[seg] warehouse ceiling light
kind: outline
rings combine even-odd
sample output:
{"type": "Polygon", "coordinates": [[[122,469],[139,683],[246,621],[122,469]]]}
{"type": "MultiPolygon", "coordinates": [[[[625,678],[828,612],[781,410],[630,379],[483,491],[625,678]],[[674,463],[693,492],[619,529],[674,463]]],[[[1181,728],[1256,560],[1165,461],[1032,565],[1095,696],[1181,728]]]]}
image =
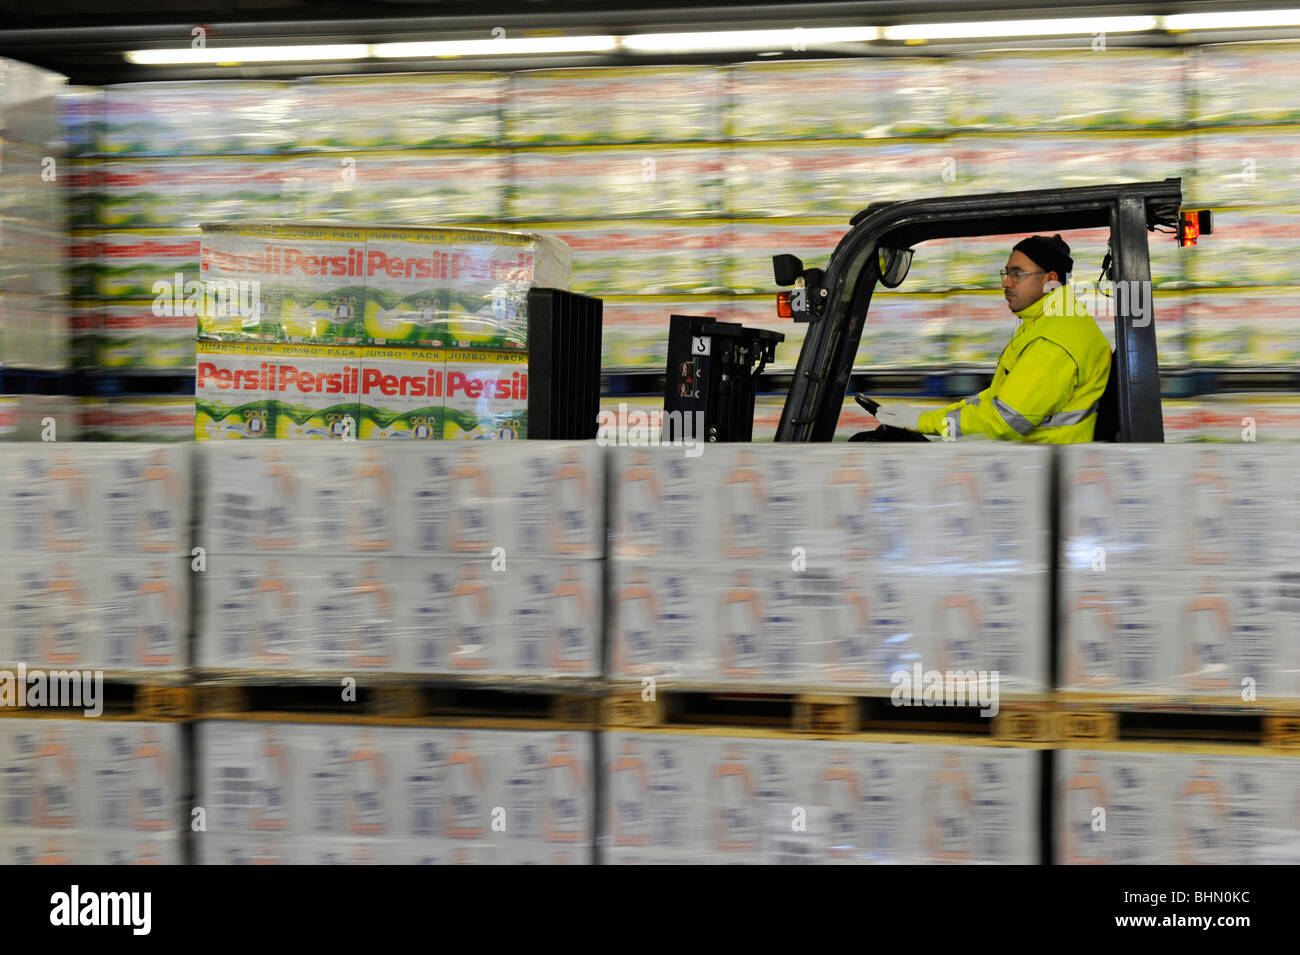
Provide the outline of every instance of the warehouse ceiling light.
{"type": "Polygon", "coordinates": [[[134,50],[124,54],[127,61],[138,65],[175,65],[230,64],[262,62],[329,61],[364,59],[370,55],[369,46],[362,44],[339,44],[335,45],[310,45],[243,47],[208,47],[134,50]]]}
{"type": "Polygon", "coordinates": [[[770,50],[777,48],[803,49],[810,44],[868,42],[880,39],[880,29],[875,27],[813,28],[794,28],[777,30],[639,34],[624,37],[621,42],[624,49],[635,52],[663,52],[680,53],[770,50]]]}
{"type": "Polygon", "coordinates": [[[1151,31],[1159,27],[1159,18],[1152,16],[1130,16],[1125,17],[987,21],[904,25],[883,28],[884,38],[888,40],[919,42],[930,40],[950,40],[1009,37],[1044,36],[1137,32],[1151,31]]]}
{"type": "Polygon", "coordinates": [[[1263,28],[1300,26],[1300,9],[1279,9],[1258,11],[1237,11],[1229,13],[1212,13],[1169,15],[1163,18],[1166,29],[1172,31],[1208,30],[1243,28],[1263,28]]]}
{"type": "Polygon", "coordinates": [[[433,42],[402,42],[377,44],[371,47],[372,55],[381,58],[436,58],[470,56],[527,55],[566,53],[607,52],[617,49],[618,41],[614,36],[536,37],[511,38],[503,36],[495,39],[433,42]]]}

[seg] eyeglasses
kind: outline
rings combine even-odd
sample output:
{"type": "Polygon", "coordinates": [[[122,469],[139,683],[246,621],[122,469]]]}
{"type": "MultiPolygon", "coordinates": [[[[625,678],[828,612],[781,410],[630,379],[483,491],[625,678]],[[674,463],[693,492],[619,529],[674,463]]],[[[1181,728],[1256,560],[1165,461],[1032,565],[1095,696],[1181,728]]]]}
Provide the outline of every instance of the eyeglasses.
{"type": "Polygon", "coordinates": [[[1030,275],[1043,274],[1047,274],[1044,270],[1032,271],[1025,271],[1017,268],[1007,269],[1000,269],[1000,277],[1004,280],[1010,277],[1013,283],[1017,283],[1022,279],[1030,275]]]}

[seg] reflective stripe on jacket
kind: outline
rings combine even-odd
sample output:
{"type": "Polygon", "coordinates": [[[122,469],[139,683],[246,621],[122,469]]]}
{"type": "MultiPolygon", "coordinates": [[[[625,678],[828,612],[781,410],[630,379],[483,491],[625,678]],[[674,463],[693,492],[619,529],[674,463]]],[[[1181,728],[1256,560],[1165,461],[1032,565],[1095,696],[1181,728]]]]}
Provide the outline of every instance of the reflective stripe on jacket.
{"type": "Polygon", "coordinates": [[[990,386],[980,393],[940,409],[923,412],[918,429],[923,433],[955,437],[976,433],[999,439],[1039,443],[1072,443],[1093,441],[1098,403],[1106,387],[1112,354],[1105,336],[1069,286],[1062,286],[1016,314],[1022,321],[1001,356],[990,386]]]}

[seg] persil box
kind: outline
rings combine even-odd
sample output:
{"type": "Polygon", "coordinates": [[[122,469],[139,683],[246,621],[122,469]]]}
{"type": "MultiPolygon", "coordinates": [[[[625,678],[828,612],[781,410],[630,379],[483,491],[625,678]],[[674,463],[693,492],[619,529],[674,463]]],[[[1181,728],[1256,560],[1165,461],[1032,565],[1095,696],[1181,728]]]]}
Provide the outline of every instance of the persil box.
{"type": "Polygon", "coordinates": [[[526,346],[527,291],[534,286],[568,289],[571,271],[571,249],[558,238],[537,234],[460,228],[376,227],[337,223],[301,223],[267,220],[203,224],[201,278],[211,292],[199,317],[199,338],[234,341],[254,339],[292,342],[474,348],[522,348],[526,346]],[[244,310],[221,307],[222,301],[251,299],[257,304],[244,310]]]}

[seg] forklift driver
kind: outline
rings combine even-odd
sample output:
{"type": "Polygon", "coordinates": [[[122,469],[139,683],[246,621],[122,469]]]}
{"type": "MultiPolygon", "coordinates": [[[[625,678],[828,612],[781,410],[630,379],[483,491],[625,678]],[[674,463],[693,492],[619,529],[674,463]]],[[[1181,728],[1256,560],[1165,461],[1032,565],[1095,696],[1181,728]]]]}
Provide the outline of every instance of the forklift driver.
{"type": "Polygon", "coordinates": [[[1051,237],[1034,235],[1016,244],[1000,276],[1008,308],[1021,322],[1001,356],[988,389],[943,408],[927,410],[904,404],[882,404],[874,415],[881,424],[953,439],[976,433],[1003,440],[1061,444],[1093,441],[1099,400],[1106,388],[1112,358],[1109,345],[1098,325],[1075,296],[1068,282],[1073,266],[1070,250],[1059,234],[1051,237]]]}

